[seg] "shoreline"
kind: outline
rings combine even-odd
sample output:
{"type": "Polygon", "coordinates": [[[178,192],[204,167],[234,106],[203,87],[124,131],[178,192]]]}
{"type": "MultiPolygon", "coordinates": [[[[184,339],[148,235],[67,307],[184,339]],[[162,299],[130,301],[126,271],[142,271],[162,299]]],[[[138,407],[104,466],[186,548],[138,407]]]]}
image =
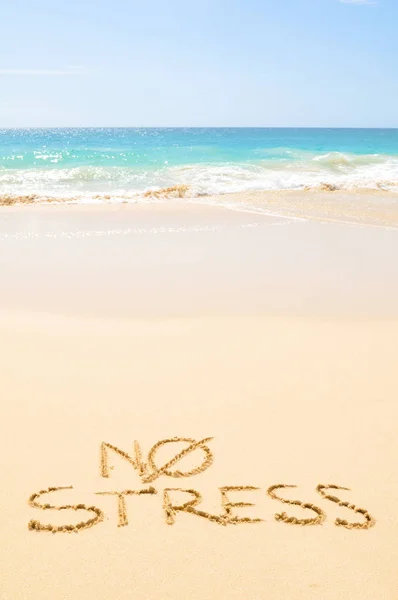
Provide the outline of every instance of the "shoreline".
{"type": "Polygon", "coordinates": [[[101,196],[102,200],[87,202],[66,198],[62,199],[55,197],[39,200],[37,196],[16,197],[9,203],[0,204],[0,215],[31,208],[43,210],[89,210],[94,212],[119,209],[124,211],[151,210],[184,210],[188,206],[196,206],[199,210],[211,207],[274,217],[339,223],[357,225],[369,225],[398,229],[398,192],[364,189],[347,191],[289,190],[247,192],[189,198],[150,196],[126,200],[120,199],[113,201],[111,196],[101,196]]]}

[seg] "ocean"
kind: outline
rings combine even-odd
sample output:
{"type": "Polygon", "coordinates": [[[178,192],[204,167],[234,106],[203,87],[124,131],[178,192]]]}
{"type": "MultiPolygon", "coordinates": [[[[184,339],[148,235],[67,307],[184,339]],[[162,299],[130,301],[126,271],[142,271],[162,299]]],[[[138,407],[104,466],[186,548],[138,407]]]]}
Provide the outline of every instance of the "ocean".
{"type": "Polygon", "coordinates": [[[319,188],[340,189],[361,189],[366,188],[398,191],[398,129],[206,128],[70,128],[66,129],[0,129],[0,196],[14,196],[35,195],[38,199],[48,197],[84,202],[123,201],[179,196],[194,197],[245,191],[319,188]]]}

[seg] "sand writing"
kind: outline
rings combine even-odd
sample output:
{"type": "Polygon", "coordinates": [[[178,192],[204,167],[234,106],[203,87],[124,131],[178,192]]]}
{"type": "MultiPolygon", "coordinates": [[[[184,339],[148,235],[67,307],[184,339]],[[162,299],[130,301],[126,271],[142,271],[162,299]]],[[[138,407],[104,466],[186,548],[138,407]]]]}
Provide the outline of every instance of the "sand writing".
{"type": "Polygon", "coordinates": [[[112,450],[130,462],[130,463],[138,472],[143,483],[147,483],[152,482],[161,475],[178,478],[181,477],[188,477],[199,474],[208,468],[213,463],[213,456],[206,443],[212,440],[212,438],[205,438],[199,441],[189,438],[176,438],[178,437],[158,441],[150,450],[148,454],[147,463],[143,463],[141,448],[137,441],[134,442],[134,457],[132,457],[125,452],[110,444],[103,442],[101,445],[101,473],[102,477],[109,477],[110,469],[108,459],[108,451],[112,450]],[[189,471],[185,472],[177,470],[171,472],[172,467],[190,453],[198,448],[201,448],[205,454],[205,459],[201,465],[189,471]],[[156,465],[155,458],[157,451],[163,446],[167,444],[172,444],[179,442],[188,442],[188,446],[177,454],[161,468],[156,465]]]}
{"type": "Polygon", "coordinates": [[[305,503],[298,500],[289,500],[275,494],[275,489],[292,488],[298,487],[293,485],[279,484],[268,487],[267,493],[270,497],[283,503],[292,505],[301,506],[302,508],[311,510],[316,513],[317,517],[300,519],[293,516],[289,517],[285,512],[275,514],[275,519],[278,521],[282,521],[289,524],[302,525],[304,526],[309,525],[320,525],[325,521],[326,515],[323,510],[311,503],[305,503]]]}
{"type": "Polygon", "coordinates": [[[97,495],[114,495],[118,497],[118,519],[119,517],[118,525],[119,527],[128,525],[128,520],[125,500],[126,496],[135,495],[153,494],[157,494],[157,490],[151,486],[150,488],[141,490],[126,490],[122,492],[96,492],[97,495]]]}
{"type": "Polygon", "coordinates": [[[50,525],[42,525],[38,520],[31,520],[28,525],[30,530],[41,531],[48,531],[53,533],[62,532],[77,532],[92,527],[104,520],[104,514],[101,510],[94,506],[88,506],[84,504],[53,506],[48,503],[42,504],[36,501],[42,495],[52,492],[68,489],[73,489],[73,486],[68,486],[66,487],[50,487],[37,493],[32,494],[29,499],[29,505],[35,508],[39,508],[45,510],[56,510],[60,511],[65,510],[83,510],[93,512],[96,516],[87,521],[72,525],[67,525],[59,526],[48,524],[50,525]]]}
{"type": "MultiPolygon", "coordinates": [[[[99,496],[115,496],[117,504],[118,527],[126,527],[129,523],[126,502],[128,496],[157,496],[158,490],[150,484],[162,476],[172,478],[187,478],[203,473],[213,464],[214,456],[208,445],[213,438],[209,437],[199,440],[183,437],[175,437],[158,441],[150,448],[145,461],[140,444],[135,440],[132,455],[109,443],[103,442],[100,448],[100,474],[102,478],[109,478],[112,470],[110,455],[118,456],[125,460],[133,467],[145,488],[120,491],[104,491],[94,492],[99,496]],[[158,456],[160,449],[178,443],[187,445],[162,465],[158,456]],[[198,455],[201,460],[194,466],[184,470],[178,469],[178,463],[191,454],[198,455]]],[[[171,487],[164,488],[162,494],[162,509],[166,524],[174,526],[178,513],[187,513],[223,526],[264,522],[264,518],[241,516],[238,511],[242,508],[253,507],[253,503],[240,500],[236,502],[236,494],[259,491],[258,487],[247,485],[219,487],[221,508],[220,514],[213,514],[198,507],[203,500],[200,492],[193,488],[171,487]],[[183,499],[177,500],[176,496],[182,495],[183,499]]],[[[49,487],[31,495],[28,503],[34,509],[64,511],[68,510],[95,513],[89,519],[76,524],[62,525],[43,524],[37,520],[31,520],[28,525],[29,529],[37,532],[68,533],[78,533],[101,523],[104,519],[104,513],[100,508],[82,503],[54,505],[37,501],[41,496],[65,490],[72,490],[73,486],[65,487],[49,487]]],[[[276,501],[312,512],[312,516],[301,518],[282,512],[274,514],[274,520],[290,525],[309,526],[318,526],[323,524],[327,517],[324,510],[312,503],[289,499],[284,496],[282,490],[295,488],[298,486],[286,484],[274,484],[266,490],[267,496],[276,501]]],[[[326,485],[320,484],[315,488],[323,500],[328,500],[348,509],[361,516],[363,520],[352,522],[339,518],[335,519],[335,525],[349,529],[368,529],[374,526],[376,521],[367,510],[328,494],[327,490],[340,490],[349,491],[349,488],[332,484],[326,485]]]]}
{"type": "Polygon", "coordinates": [[[172,525],[175,523],[175,518],[178,512],[187,512],[224,526],[229,524],[248,523],[255,523],[264,521],[260,518],[252,518],[235,516],[232,511],[233,508],[255,506],[251,503],[243,502],[231,502],[227,494],[228,492],[237,491],[247,491],[258,490],[259,488],[251,486],[228,486],[219,488],[221,495],[221,501],[223,512],[219,515],[214,515],[202,510],[195,508],[202,500],[202,496],[198,491],[193,489],[171,488],[165,488],[163,495],[163,504],[164,512],[167,524],[172,525]],[[173,492],[182,492],[190,494],[192,498],[186,502],[181,504],[174,504],[169,494],[173,492]]]}
{"type": "Polygon", "coordinates": [[[375,524],[375,520],[366,509],[359,508],[355,505],[348,502],[344,502],[335,496],[326,494],[325,491],[329,489],[342,490],[349,491],[349,488],[347,488],[335,485],[325,485],[319,484],[316,489],[322,497],[335,503],[342,507],[345,507],[361,515],[365,518],[365,522],[358,522],[350,523],[343,519],[338,518],[334,521],[336,526],[342,526],[348,529],[367,529],[371,527],[375,524]]]}

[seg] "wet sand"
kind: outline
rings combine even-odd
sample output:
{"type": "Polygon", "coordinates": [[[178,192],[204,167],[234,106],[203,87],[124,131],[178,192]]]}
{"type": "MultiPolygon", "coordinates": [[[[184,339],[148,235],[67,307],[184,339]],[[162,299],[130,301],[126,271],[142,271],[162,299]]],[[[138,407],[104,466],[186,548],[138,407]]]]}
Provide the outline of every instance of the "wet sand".
{"type": "Polygon", "coordinates": [[[355,226],[228,209],[224,207],[171,202],[167,204],[86,206],[70,205],[3,208],[0,212],[0,267],[4,283],[0,303],[5,308],[34,310],[71,315],[104,316],[115,318],[146,316],[166,317],[241,314],[372,317],[396,317],[398,312],[398,267],[396,259],[398,246],[396,230],[372,225],[355,226]]]}
{"type": "Polygon", "coordinates": [[[181,211],[185,211],[186,205],[225,207],[242,212],[272,216],[279,215],[300,219],[315,221],[377,226],[398,229],[398,193],[395,189],[369,188],[335,189],[331,186],[324,184],[318,187],[294,190],[276,190],[250,191],[211,196],[193,197],[189,186],[181,185],[143,193],[114,195],[100,194],[86,197],[25,195],[0,195],[0,207],[17,208],[28,206],[44,206],[52,204],[59,206],[77,204],[83,211],[86,206],[94,203],[97,208],[107,210],[111,204],[133,204],[145,208],[156,203],[159,211],[168,210],[169,204],[175,205],[177,201],[181,211]]]}

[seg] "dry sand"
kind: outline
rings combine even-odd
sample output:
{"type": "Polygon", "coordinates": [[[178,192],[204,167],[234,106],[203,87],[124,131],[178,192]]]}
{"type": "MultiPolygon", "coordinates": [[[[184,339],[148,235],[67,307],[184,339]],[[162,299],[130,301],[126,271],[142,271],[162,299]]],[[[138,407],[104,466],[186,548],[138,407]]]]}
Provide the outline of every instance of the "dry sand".
{"type": "Polygon", "coordinates": [[[0,374],[3,416],[1,423],[1,600],[222,600],[226,599],[275,600],[397,600],[398,481],[396,476],[398,400],[397,356],[396,233],[392,231],[264,220],[254,228],[252,216],[200,212],[162,216],[168,230],[156,233],[158,214],[122,213],[116,212],[52,207],[38,213],[29,208],[1,214],[0,374]],[[74,489],[55,491],[36,500],[42,504],[95,506],[99,511],[39,509],[28,505],[29,496],[42,490],[70,486],[74,489]],[[108,442],[134,458],[134,440],[139,442],[147,472],[110,449],[101,469],[101,442],[108,442]],[[359,513],[323,498],[316,489],[319,484],[333,484],[351,489],[325,492],[365,510],[359,513]],[[103,514],[103,520],[70,533],[29,530],[28,525],[74,526],[103,514]],[[176,437],[199,441],[213,437],[174,463],[173,456],[193,442],[170,442],[148,454],[157,441],[176,437]],[[283,504],[266,494],[274,484],[297,485],[295,489],[276,489],[275,494],[317,507],[283,504]],[[202,502],[193,507],[217,518],[170,509],[193,499],[196,491],[202,502]],[[118,496],[96,493],[145,490],[151,487],[158,493],[126,495],[118,513],[118,496]],[[335,519],[374,526],[367,528],[336,526],[335,519]],[[170,492],[164,507],[164,488],[194,489],[194,493],[170,492]],[[240,491],[219,491],[228,485],[257,487],[240,491]],[[234,516],[263,521],[233,523],[234,516]],[[312,524],[298,524],[289,518],[317,520],[312,524]],[[252,507],[232,507],[228,503],[252,502],[252,507]],[[285,512],[287,523],[273,515],[285,512]],[[354,257],[346,252],[351,238],[354,257]],[[114,233],[128,227],[136,233],[114,233]],[[108,235],[92,235],[93,231],[108,231],[108,235]],[[192,476],[171,477],[194,470],[192,476]]]}

